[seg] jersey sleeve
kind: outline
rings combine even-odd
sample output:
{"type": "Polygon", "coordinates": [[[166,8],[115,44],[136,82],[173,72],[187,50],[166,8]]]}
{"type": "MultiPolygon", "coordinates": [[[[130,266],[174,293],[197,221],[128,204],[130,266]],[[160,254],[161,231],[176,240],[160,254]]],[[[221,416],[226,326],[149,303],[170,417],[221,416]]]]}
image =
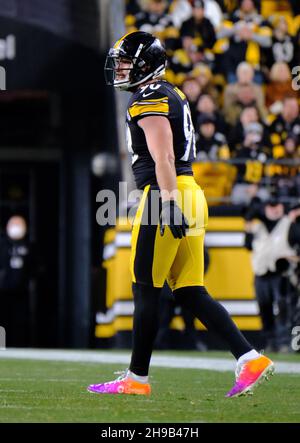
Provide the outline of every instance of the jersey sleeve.
{"type": "Polygon", "coordinates": [[[152,90],[148,87],[145,92],[141,92],[136,98],[134,102],[129,106],[128,111],[130,118],[136,121],[144,117],[149,116],[155,116],[159,115],[168,117],[169,113],[169,98],[163,90],[152,90]]]}

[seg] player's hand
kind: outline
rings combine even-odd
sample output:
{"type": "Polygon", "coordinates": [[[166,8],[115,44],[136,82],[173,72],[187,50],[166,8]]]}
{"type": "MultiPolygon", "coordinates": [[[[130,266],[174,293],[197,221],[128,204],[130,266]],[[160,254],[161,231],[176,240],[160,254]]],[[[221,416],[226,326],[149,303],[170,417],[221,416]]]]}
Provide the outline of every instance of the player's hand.
{"type": "Polygon", "coordinates": [[[162,203],[162,208],[159,221],[160,225],[160,233],[163,237],[165,229],[165,226],[169,226],[170,229],[174,238],[181,238],[186,235],[186,231],[189,227],[188,223],[181,210],[173,199],[162,203]]]}

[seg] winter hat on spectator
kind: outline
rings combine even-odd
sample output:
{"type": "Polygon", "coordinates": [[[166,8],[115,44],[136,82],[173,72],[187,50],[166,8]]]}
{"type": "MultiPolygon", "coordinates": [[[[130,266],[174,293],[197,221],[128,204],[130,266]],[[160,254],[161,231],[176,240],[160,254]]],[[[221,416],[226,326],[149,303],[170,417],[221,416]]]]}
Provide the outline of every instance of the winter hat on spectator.
{"type": "Polygon", "coordinates": [[[214,115],[212,114],[208,114],[202,113],[197,120],[197,125],[198,127],[204,124],[206,124],[211,123],[215,125],[216,123],[216,119],[214,115]]]}
{"type": "Polygon", "coordinates": [[[192,76],[197,78],[198,76],[203,75],[206,77],[207,77],[208,81],[211,81],[213,76],[210,68],[204,63],[198,63],[200,64],[196,64],[192,72],[192,76]]]}
{"type": "Polygon", "coordinates": [[[191,4],[192,8],[200,8],[204,9],[205,5],[205,1],[203,0],[189,0],[190,4],[191,4]]]}
{"type": "Polygon", "coordinates": [[[270,206],[274,207],[282,203],[276,194],[274,193],[275,194],[271,194],[269,198],[264,202],[264,206],[270,206]]]}

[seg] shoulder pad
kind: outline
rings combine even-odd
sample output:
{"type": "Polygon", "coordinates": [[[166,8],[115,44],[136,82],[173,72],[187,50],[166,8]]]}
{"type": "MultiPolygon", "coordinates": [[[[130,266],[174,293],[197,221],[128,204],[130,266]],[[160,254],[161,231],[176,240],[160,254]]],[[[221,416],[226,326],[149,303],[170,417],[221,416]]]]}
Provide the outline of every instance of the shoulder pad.
{"type": "Polygon", "coordinates": [[[135,94],[133,98],[134,99],[128,109],[128,112],[131,118],[141,118],[147,115],[162,115],[167,116],[169,112],[169,98],[166,90],[161,82],[160,83],[152,84],[146,85],[138,90],[135,94]]]}

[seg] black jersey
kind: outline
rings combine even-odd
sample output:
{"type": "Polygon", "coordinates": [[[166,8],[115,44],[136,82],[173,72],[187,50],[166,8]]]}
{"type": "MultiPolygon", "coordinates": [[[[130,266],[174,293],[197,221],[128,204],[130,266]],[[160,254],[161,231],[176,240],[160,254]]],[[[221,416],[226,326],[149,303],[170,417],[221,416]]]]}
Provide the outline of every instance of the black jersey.
{"type": "MultiPolygon", "coordinates": [[[[186,97],[178,88],[163,80],[158,81],[141,87],[133,94],[128,104],[127,117],[127,140],[128,148],[132,155],[132,166],[137,188],[142,189],[148,184],[157,185],[155,170],[155,163],[148,149],[146,139],[143,130],[138,124],[138,120],[150,115],[157,115],[164,116],[169,119],[173,134],[173,145],[175,157],[175,166],[177,175],[193,175],[191,164],[195,157],[195,135],[189,105],[186,97]]],[[[160,149],[164,149],[163,145],[160,149]]]]}

